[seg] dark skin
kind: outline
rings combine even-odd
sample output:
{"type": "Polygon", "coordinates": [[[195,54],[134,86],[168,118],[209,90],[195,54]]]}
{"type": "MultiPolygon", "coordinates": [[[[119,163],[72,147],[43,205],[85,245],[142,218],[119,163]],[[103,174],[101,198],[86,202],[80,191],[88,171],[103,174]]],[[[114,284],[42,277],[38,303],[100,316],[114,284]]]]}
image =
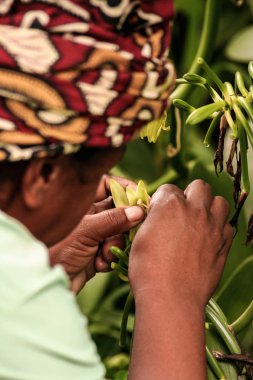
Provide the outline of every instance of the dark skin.
{"type": "MultiPolygon", "coordinates": [[[[204,307],[218,284],[233,238],[233,229],[227,223],[228,205],[224,198],[213,196],[209,185],[198,179],[192,183],[183,191],[172,185],[165,185],[159,188],[152,198],[150,210],[146,219],[137,233],[131,251],[129,267],[129,277],[136,303],[136,320],[129,379],[134,380],[183,380],[188,379],[203,380],[207,378],[204,345],[204,307]]],[[[97,271],[106,271],[109,267],[112,257],[109,251],[110,244],[121,244],[123,232],[142,221],[144,215],[142,209],[138,206],[114,209],[109,194],[109,178],[101,175],[109,170],[122,156],[122,150],[112,149],[102,150],[88,165],[76,169],[70,157],[60,157],[54,160],[45,158],[30,162],[22,179],[21,189],[11,201],[12,181],[2,184],[0,191],[0,206],[5,212],[19,220],[39,239],[48,245],[51,264],[62,263],[70,278],[72,290],[78,292],[97,271]],[[45,165],[50,165],[50,170],[45,177],[45,165]]],[[[121,180],[122,186],[127,186],[129,181],[121,180]]]]}

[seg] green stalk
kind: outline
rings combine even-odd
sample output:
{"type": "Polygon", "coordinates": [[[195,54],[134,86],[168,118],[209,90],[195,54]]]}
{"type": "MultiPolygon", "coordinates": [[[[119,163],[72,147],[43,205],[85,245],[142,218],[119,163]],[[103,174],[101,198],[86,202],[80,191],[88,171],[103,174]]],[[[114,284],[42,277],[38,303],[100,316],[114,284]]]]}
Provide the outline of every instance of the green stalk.
{"type": "Polygon", "coordinates": [[[239,333],[250,324],[253,320],[253,300],[248,307],[246,309],[241,315],[241,316],[232,323],[229,327],[230,328],[237,334],[239,333]]]}
{"type": "Polygon", "coordinates": [[[250,61],[248,65],[248,71],[251,78],[253,79],[253,61],[250,61]]]}
{"type": "Polygon", "coordinates": [[[191,73],[186,73],[183,77],[186,81],[192,84],[201,84],[205,88],[204,84],[205,86],[207,82],[206,78],[203,77],[197,74],[191,73]]]}
{"type": "MultiPolygon", "coordinates": [[[[206,5],[203,25],[202,32],[200,39],[200,43],[195,57],[191,66],[188,72],[198,74],[200,71],[200,67],[197,62],[197,58],[201,56],[202,57],[209,61],[212,55],[215,46],[216,34],[218,29],[216,20],[219,18],[219,13],[221,4],[221,0],[207,0],[206,5]]],[[[186,86],[183,84],[178,86],[175,91],[171,94],[170,99],[172,100],[178,98],[182,99],[186,99],[191,92],[191,86],[186,86]]]]}
{"type": "Polygon", "coordinates": [[[111,269],[114,270],[115,270],[121,273],[125,276],[128,276],[128,270],[118,263],[112,262],[111,265],[111,269]]]}
{"type": "Polygon", "coordinates": [[[235,85],[239,90],[243,97],[247,97],[248,95],[248,91],[245,86],[244,80],[241,73],[238,70],[235,75],[235,85]]]}
{"type": "Polygon", "coordinates": [[[213,298],[211,298],[208,303],[209,306],[214,310],[221,320],[223,320],[227,325],[227,321],[228,322],[226,317],[222,310],[213,298]]]}
{"type": "Polygon", "coordinates": [[[207,346],[206,347],[206,355],[208,363],[214,373],[219,380],[226,380],[226,376],[225,375],[222,368],[218,362],[214,357],[213,355],[207,346]]]}
{"type": "Polygon", "coordinates": [[[219,317],[213,310],[210,306],[206,305],[206,314],[207,316],[214,325],[219,333],[230,352],[230,353],[237,354],[241,354],[241,350],[234,336],[229,329],[227,324],[222,320],[219,317]]]}
{"type": "Polygon", "coordinates": [[[197,62],[202,68],[206,73],[211,80],[212,81],[214,82],[222,93],[224,93],[224,88],[225,88],[224,84],[220,79],[218,76],[210,67],[202,57],[199,57],[197,60],[197,62]]]}
{"type": "Polygon", "coordinates": [[[233,103],[233,108],[237,118],[238,124],[240,124],[245,130],[249,139],[250,143],[253,149],[253,131],[252,131],[250,126],[247,120],[244,116],[240,108],[236,102],[233,103]]]}
{"type": "Polygon", "coordinates": [[[110,247],[110,249],[111,253],[115,256],[120,260],[122,260],[125,265],[128,266],[128,263],[129,259],[126,253],[124,252],[119,248],[115,246],[114,246],[110,247]]]}
{"type": "Polygon", "coordinates": [[[173,100],[173,105],[178,108],[187,112],[192,113],[197,108],[195,108],[185,101],[180,99],[177,99],[173,100]]]}
{"type": "Polygon", "coordinates": [[[124,307],[121,325],[120,337],[120,341],[119,343],[121,347],[125,347],[126,346],[127,330],[127,326],[128,318],[133,301],[134,298],[133,295],[132,291],[130,290],[124,307]]]}
{"type": "Polygon", "coordinates": [[[240,96],[237,97],[237,102],[241,105],[248,115],[251,120],[252,122],[253,120],[253,109],[250,103],[248,103],[244,97],[240,96]]]}
{"type": "Polygon", "coordinates": [[[230,127],[232,131],[232,136],[230,136],[234,139],[238,138],[238,132],[237,127],[233,119],[230,111],[229,110],[225,110],[224,115],[226,119],[228,124],[230,127]]]}
{"type": "Polygon", "coordinates": [[[241,158],[241,162],[242,182],[242,192],[248,194],[250,190],[250,184],[248,168],[247,149],[247,143],[246,134],[240,122],[238,122],[238,129],[240,148],[241,158]]]}
{"type": "Polygon", "coordinates": [[[219,112],[213,119],[209,127],[204,140],[204,145],[207,147],[209,147],[211,143],[211,139],[214,132],[221,117],[223,112],[219,112]]]}

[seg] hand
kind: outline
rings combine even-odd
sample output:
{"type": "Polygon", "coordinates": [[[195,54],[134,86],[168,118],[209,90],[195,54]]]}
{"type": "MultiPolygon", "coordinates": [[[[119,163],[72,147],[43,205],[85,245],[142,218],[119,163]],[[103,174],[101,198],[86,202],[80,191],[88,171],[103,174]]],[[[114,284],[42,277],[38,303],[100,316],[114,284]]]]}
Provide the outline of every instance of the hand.
{"type": "Polygon", "coordinates": [[[203,311],[205,306],[215,289],[221,276],[229,249],[232,243],[233,235],[233,229],[227,222],[229,206],[223,197],[213,197],[210,186],[201,180],[197,180],[190,184],[184,192],[172,185],[165,185],[160,187],[152,198],[149,213],[134,239],[130,256],[129,271],[129,278],[136,298],[139,293],[142,298],[145,292],[147,295],[154,290],[166,293],[170,299],[178,300],[196,305],[203,311]]]}
{"type": "MultiPolygon", "coordinates": [[[[123,246],[123,237],[122,233],[127,231],[131,228],[139,223],[143,218],[144,214],[141,208],[136,206],[127,208],[113,208],[112,197],[108,197],[109,191],[109,177],[104,175],[98,187],[96,198],[97,202],[92,205],[87,216],[86,214],[73,232],[62,241],[50,248],[49,252],[50,256],[51,265],[62,264],[71,281],[71,288],[75,293],[79,292],[88,280],[94,276],[96,272],[104,272],[110,270],[110,265],[114,258],[110,251],[111,245],[123,246]]],[[[128,185],[135,186],[133,182],[123,179],[115,178],[125,187],[128,185]]]]}

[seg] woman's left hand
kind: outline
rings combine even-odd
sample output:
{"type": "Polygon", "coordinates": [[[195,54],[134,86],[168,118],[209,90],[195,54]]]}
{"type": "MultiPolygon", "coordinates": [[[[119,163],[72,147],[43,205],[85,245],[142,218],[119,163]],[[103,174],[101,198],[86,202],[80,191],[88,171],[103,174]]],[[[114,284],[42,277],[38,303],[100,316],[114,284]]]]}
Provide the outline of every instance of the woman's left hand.
{"type": "MultiPolygon", "coordinates": [[[[49,252],[51,265],[62,264],[71,281],[71,289],[77,294],[89,279],[93,277],[98,272],[105,272],[110,270],[110,265],[114,258],[109,248],[114,245],[121,247],[124,245],[123,233],[139,223],[143,219],[144,214],[141,208],[136,206],[125,208],[113,208],[113,204],[110,192],[109,181],[111,177],[104,175],[99,184],[96,195],[95,202],[91,207],[88,214],[84,216],[76,228],[66,238],[49,249],[49,252]]],[[[122,178],[114,177],[124,187],[128,186],[137,187],[134,182],[122,178]]]]}

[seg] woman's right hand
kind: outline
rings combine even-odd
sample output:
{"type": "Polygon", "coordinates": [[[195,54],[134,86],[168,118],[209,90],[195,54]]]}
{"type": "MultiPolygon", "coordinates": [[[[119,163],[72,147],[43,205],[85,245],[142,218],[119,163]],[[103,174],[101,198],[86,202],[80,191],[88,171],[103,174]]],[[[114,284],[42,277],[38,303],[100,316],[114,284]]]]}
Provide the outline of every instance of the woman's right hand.
{"type": "Polygon", "coordinates": [[[175,186],[171,185],[162,185],[152,197],[151,204],[148,215],[135,237],[132,247],[129,266],[129,277],[135,298],[148,296],[154,291],[165,292],[172,299],[180,299],[180,302],[191,302],[203,311],[205,306],[213,293],[220,279],[233,238],[233,229],[227,222],[229,207],[227,202],[222,196],[214,197],[209,185],[201,180],[196,180],[190,184],[184,192],[175,186]]]}

